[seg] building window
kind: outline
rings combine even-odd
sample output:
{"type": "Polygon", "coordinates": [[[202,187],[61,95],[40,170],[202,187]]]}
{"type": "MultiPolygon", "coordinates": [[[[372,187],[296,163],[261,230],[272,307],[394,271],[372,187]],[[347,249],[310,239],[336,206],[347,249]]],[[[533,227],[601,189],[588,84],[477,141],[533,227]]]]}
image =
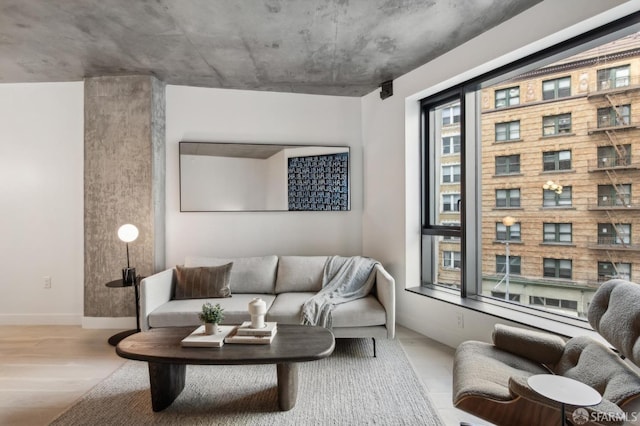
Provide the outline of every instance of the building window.
{"type": "Polygon", "coordinates": [[[501,89],[495,91],[495,108],[501,108],[509,106],[520,105],[520,91],[519,87],[510,87],[512,88],[501,89]]]}
{"type": "Polygon", "coordinates": [[[560,115],[556,115],[543,117],[543,136],[550,136],[571,133],[571,114],[562,114],[560,115]]]}
{"type": "Polygon", "coordinates": [[[461,256],[459,251],[443,251],[443,267],[445,268],[460,269],[460,260],[461,256]]]}
{"type": "Polygon", "coordinates": [[[453,136],[448,136],[442,137],[442,155],[459,154],[460,152],[460,135],[455,135],[453,136]]]}
{"type": "Polygon", "coordinates": [[[598,244],[605,245],[628,245],[631,241],[631,224],[598,223],[598,244]]]}
{"type": "Polygon", "coordinates": [[[598,70],[597,72],[598,90],[607,90],[615,88],[629,86],[630,70],[630,66],[628,65],[622,66],[598,70]]]}
{"type": "Polygon", "coordinates": [[[562,151],[543,152],[543,171],[552,171],[571,170],[571,150],[566,150],[562,151]]]}
{"type": "Polygon", "coordinates": [[[442,212],[459,212],[460,200],[460,193],[451,193],[449,194],[442,194],[442,212]]]}
{"type": "Polygon", "coordinates": [[[496,191],[496,208],[516,208],[520,207],[520,189],[501,189],[496,191]]]}
{"type": "Polygon", "coordinates": [[[631,205],[631,184],[621,184],[619,185],[598,185],[598,206],[603,207],[619,207],[631,205]]]}
{"type": "Polygon", "coordinates": [[[543,241],[546,243],[559,243],[568,244],[572,242],[572,223],[543,223],[543,241]]]}
{"type": "Polygon", "coordinates": [[[630,124],[630,104],[613,107],[598,108],[597,112],[598,122],[598,128],[602,128],[620,126],[626,126],[630,124]]]}
{"type": "Polygon", "coordinates": [[[496,222],[496,240],[501,241],[521,241],[521,230],[520,232],[521,224],[519,223],[515,223],[509,227],[500,222],[496,222]]]}
{"type": "Polygon", "coordinates": [[[460,167],[459,163],[454,165],[442,165],[442,183],[460,183],[460,167]]]}
{"type": "Polygon", "coordinates": [[[560,299],[554,298],[535,296],[530,296],[529,301],[531,305],[535,305],[553,308],[558,308],[570,310],[577,311],[578,306],[578,302],[573,300],[560,299]]]}
{"type": "Polygon", "coordinates": [[[622,167],[631,165],[631,145],[627,144],[626,145],[610,146],[604,146],[598,147],[597,157],[598,155],[598,168],[622,167]]]}
{"type": "Polygon", "coordinates": [[[543,81],[543,100],[548,100],[561,98],[571,96],[571,77],[565,77],[556,79],[543,81]]]}
{"type": "Polygon", "coordinates": [[[611,279],[620,279],[631,280],[631,263],[622,263],[602,262],[598,262],[598,282],[602,282],[607,281],[611,279]]]}
{"type": "MultiPolygon", "coordinates": [[[[506,293],[492,290],[491,292],[491,296],[495,298],[505,300],[506,298],[506,293]]],[[[514,294],[510,292],[509,295],[509,300],[515,302],[521,302],[521,295],[519,294],[514,294]]]]}
{"type": "Polygon", "coordinates": [[[460,104],[456,104],[442,109],[442,125],[450,125],[455,124],[460,122],[460,104]]]}
{"type": "Polygon", "coordinates": [[[562,188],[562,192],[558,193],[557,191],[543,189],[543,207],[572,207],[572,186],[566,186],[562,188]]]}
{"type": "Polygon", "coordinates": [[[502,175],[515,174],[520,172],[520,154],[516,155],[498,156],[495,159],[495,175],[502,175]]]}
{"type": "MultiPolygon", "coordinates": [[[[515,275],[521,275],[521,256],[509,256],[509,273],[515,275]]],[[[496,255],[496,274],[506,274],[506,255],[496,255]]]]}
{"type": "Polygon", "coordinates": [[[514,121],[510,122],[500,123],[495,124],[495,140],[498,142],[516,140],[520,139],[520,121],[514,121]]]}
{"type": "Polygon", "coordinates": [[[569,259],[559,259],[543,258],[543,276],[549,278],[571,279],[572,275],[572,261],[569,259]]]}

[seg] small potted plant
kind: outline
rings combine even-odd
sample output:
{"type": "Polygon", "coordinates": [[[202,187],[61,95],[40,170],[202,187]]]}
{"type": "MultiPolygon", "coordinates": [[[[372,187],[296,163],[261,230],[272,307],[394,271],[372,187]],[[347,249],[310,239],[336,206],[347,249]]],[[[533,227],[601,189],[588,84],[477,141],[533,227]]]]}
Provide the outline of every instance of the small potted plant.
{"type": "Polygon", "coordinates": [[[208,302],[203,304],[201,313],[199,314],[199,318],[205,325],[205,334],[216,334],[220,331],[218,326],[224,318],[224,314],[223,313],[224,309],[218,303],[214,306],[208,302]]]}

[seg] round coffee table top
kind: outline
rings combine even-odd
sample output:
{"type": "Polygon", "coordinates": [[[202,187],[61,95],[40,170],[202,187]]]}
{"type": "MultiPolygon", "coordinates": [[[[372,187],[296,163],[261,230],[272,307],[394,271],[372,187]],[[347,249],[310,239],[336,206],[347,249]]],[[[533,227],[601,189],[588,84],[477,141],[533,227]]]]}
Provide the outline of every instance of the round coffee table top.
{"type": "Polygon", "coordinates": [[[550,374],[531,375],[528,379],[529,386],[536,392],[559,403],[578,406],[591,406],[600,403],[602,399],[601,395],[593,388],[581,382],[567,377],[550,374]]]}

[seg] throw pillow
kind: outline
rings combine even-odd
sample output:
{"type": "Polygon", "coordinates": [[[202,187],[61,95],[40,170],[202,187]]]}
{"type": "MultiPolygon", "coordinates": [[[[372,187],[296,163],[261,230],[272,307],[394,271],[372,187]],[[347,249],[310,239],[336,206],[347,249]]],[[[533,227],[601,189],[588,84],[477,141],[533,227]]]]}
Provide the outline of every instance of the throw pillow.
{"type": "Polygon", "coordinates": [[[230,297],[231,293],[229,284],[230,278],[230,274],[233,262],[224,265],[211,267],[192,267],[176,266],[177,283],[176,285],[174,299],[213,298],[219,298],[230,297]]]}

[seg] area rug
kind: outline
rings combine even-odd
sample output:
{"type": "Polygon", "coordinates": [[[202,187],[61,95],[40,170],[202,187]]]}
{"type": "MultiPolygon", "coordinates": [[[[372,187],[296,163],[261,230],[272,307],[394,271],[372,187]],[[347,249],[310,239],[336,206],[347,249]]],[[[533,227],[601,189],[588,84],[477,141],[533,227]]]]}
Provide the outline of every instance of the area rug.
{"type": "Polygon", "coordinates": [[[377,339],[377,358],[372,357],[372,344],[370,339],[337,339],[334,354],[326,359],[299,364],[299,388],[296,406],[288,412],[278,411],[276,365],[232,366],[188,366],[185,388],[171,406],[157,414],[152,411],[146,362],[129,361],[90,391],[51,424],[56,426],[85,425],[261,425],[444,425],[427,393],[417,377],[400,344],[395,340],[377,339]]]}

